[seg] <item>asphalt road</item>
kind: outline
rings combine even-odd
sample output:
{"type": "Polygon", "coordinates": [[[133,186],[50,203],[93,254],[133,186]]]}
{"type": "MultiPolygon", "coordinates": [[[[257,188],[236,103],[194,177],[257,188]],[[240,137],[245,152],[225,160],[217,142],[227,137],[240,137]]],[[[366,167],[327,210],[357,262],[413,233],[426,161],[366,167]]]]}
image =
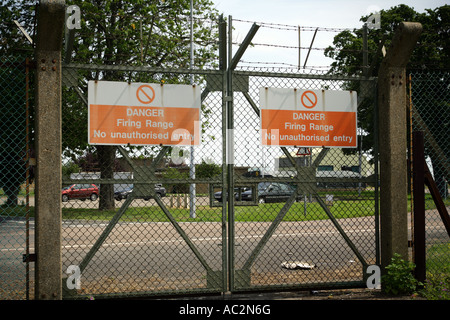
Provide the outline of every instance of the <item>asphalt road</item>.
{"type": "MultiPolygon", "coordinates": [[[[124,290],[128,286],[141,290],[187,289],[205,286],[206,271],[199,260],[173,225],[167,222],[143,223],[130,223],[120,222],[113,230],[100,249],[94,256],[82,274],[83,284],[91,290],[98,292],[102,290],[124,290]]],[[[251,267],[252,284],[291,284],[300,281],[335,281],[349,278],[356,280],[361,278],[361,266],[357,257],[331,222],[327,221],[292,222],[282,222],[259,252],[251,267]],[[314,267],[309,270],[288,270],[282,267],[282,263],[289,261],[305,262],[314,267]]],[[[25,251],[25,221],[21,219],[2,219],[0,223],[0,282],[5,283],[15,280],[22,289],[24,285],[19,279],[25,279],[25,270],[22,255],[25,251]]],[[[91,222],[73,220],[62,222],[62,240],[63,272],[71,265],[79,265],[105,228],[108,222],[91,222]]],[[[223,258],[222,227],[220,223],[206,222],[180,222],[179,227],[188,238],[205,263],[214,271],[220,271],[224,265],[223,258]]],[[[242,269],[269,228],[271,223],[265,222],[256,223],[240,222],[235,224],[234,253],[234,267],[237,271],[242,269]]],[[[374,228],[373,217],[352,219],[342,219],[338,222],[369,264],[373,263],[374,253],[374,228]]],[[[443,239],[446,235],[445,229],[436,213],[428,213],[429,218],[427,239],[443,239]],[[431,222],[436,224],[430,227],[431,222]]],[[[34,230],[34,222],[30,221],[30,247],[33,248],[34,230]]],[[[229,248],[224,248],[227,254],[229,248]]]]}

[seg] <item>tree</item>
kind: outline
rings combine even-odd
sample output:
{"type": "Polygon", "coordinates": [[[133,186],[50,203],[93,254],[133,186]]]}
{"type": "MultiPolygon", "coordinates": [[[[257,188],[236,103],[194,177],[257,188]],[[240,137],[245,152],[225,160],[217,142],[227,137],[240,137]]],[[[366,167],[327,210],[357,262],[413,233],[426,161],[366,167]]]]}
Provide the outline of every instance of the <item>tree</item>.
{"type": "MultiPolygon", "coordinates": [[[[0,132],[0,187],[8,197],[6,202],[6,206],[14,206],[18,204],[18,194],[21,186],[27,177],[25,155],[31,150],[26,150],[27,145],[26,140],[31,141],[30,136],[26,136],[26,116],[25,101],[26,97],[25,84],[25,58],[32,58],[33,47],[17,26],[14,21],[18,22],[29,34],[33,35],[33,24],[35,1],[25,0],[19,4],[15,1],[9,0],[3,0],[0,9],[0,132]]],[[[33,114],[30,109],[29,115],[33,114]]],[[[31,109],[31,102],[29,108],[31,109]]]]}
{"type": "MultiPolygon", "coordinates": [[[[418,69],[422,70],[449,69],[450,65],[450,6],[446,5],[434,9],[428,9],[421,13],[416,12],[413,8],[405,5],[399,5],[386,10],[381,10],[381,29],[368,31],[368,60],[370,64],[371,76],[376,76],[383,57],[381,53],[382,44],[388,49],[396,27],[403,21],[420,22],[423,27],[423,32],[409,62],[407,67],[409,71],[418,69]]],[[[363,27],[352,31],[344,31],[335,36],[332,46],[328,47],[325,51],[326,56],[334,59],[329,73],[349,76],[356,75],[363,75],[364,70],[363,61],[363,27]]],[[[448,112],[448,94],[434,95],[434,99],[428,99],[426,103],[412,100],[424,121],[431,128],[433,123],[440,123],[439,127],[434,124],[434,129],[443,130],[449,127],[449,123],[442,120],[442,115],[448,112]]],[[[358,113],[358,126],[369,134],[364,137],[363,150],[367,152],[373,152],[374,139],[373,116],[373,107],[374,103],[371,97],[363,94],[362,101],[359,106],[358,113]]],[[[448,71],[446,75],[434,81],[434,93],[445,88],[443,92],[448,92],[449,82],[448,71]]],[[[344,84],[344,89],[364,92],[360,82],[350,81],[344,84]]],[[[448,139],[441,139],[439,143],[442,150],[447,150],[446,158],[450,158],[450,147],[448,139]]],[[[432,162],[436,173],[443,172],[437,160],[432,162]]],[[[370,16],[363,16],[360,20],[364,23],[370,16]]],[[[417,87],[412,89],[416,92],[422,91],[417,87]]],[[[413,82],[413,86],[421,86],[421,84],[413,82]]],[[[439,176],[437,180],[442,180],[439,176]]]]}
{"type": "MultiPolygon", "coordinates": [[[[450,43],[448,38],[449,32],[449,25],[450,5],[445,5],[435,9],[428,9],[423,13],[418,13],[412,8],[406,5],[399,5],[386,10],[380,10],[381,22],[381,28],[376,30],[369,30],[368,35],[368,59],[373,66],[371,76],[377,76],[378,67],[383,57],[378,50],[379,43],[383,41],[386,48],[390,45],[395,30],[402,21],[419,22],[423,25],[423,32],[408,64],[408,69],[419,68],[448,68],[450,63],[448,48],[450,43]]],[[[362,75],[363,69],[363,28],[359,28],[351,32],[347,30],[336,35],[333,42],[333,46],[328,47],[325,51],[325,55],[335,60],[331,65],[330,73],[345,75],[362,75]]],[[[360,20],[365,23],[370,16],[364,16],[360,20]]]]}
{"type": "MultiPolygon", "coordinates": [[[[75,37],[74,48],[71,58],[71,62],[95,65],[99,65],[99,71],[84,71],[74,75],[78,85],[64,91],[63,116],[63,148],[65,155],[74,158],[84,153],[88,150],[97,152],[101,168],[101,178],[113,178],[113,165],[116,154],[116,148],[112,146],[87,146],[87,108],[78,95],[87,95],[87,84],[89,80],[106,80],[138,82],[159,82],[163,80],[168,83],[190,83],[189,75],[168,74],[162,75],[145,73],[101,70],[101,65],[149,66],[169,69],[188,68],[190,61],[189,47],[190,31],[189,24],[190,0],[159,1],[151,0],[132,1],[128,0],[104,0],[86,1],[74,0],[67,3],[78,5],[81,11],[81,29],[75,37]]],[[[193,25],[196,48],[194,66],[200,68],[211,65],[215,59],[216,35],[211,31],[210,23],[217,21],[217,14],[209,0],[195,0],[193,16],[198,17],[193,25]]],[[[100,210],[114,208],[113,185],[102,185],[100,197],[100,210]]]]}
{"type": "Polygon", "coordinates": [[[33,51],[33,47],[17,26],[14,21],[17,21],[25,30],[30,36],[34,35],[36,0],[24,0],[20,1],[10,0],[2,0],[0,8],[0,56],[13,56],[17,57],[18,55],[31,57],[33,51]]]}
{"type": "Polygon", "coordinates": [[[0,186],[8,198],[6,204],[8,206],[14,206],[18,204],[18,195],[21,184],[26,180],[26,164],[25,160],[26,152],[26,120],[25,97],[25,71],[23,66],[24,60],[20,58],[18,60],[11,58],[7,60],[0,59],[0,104],[1,108],[0,117],[0,186]]]}
{"type": "MultiPolygon", "coordinates": [[[[68,0],[67,5],[77,5],[81,12],[81,30],[76,30],[73,50],[70,54],[71,62],[95,65],[137,65],[159,67],[168,69],[188,68],[190,63],[189,45],[190,35],[189,21],[190,9],[190,0],[94,0],[90,1],[68,0]]],[[[69,74],[72,78],[70,88],[63,88],[63,155],[74,160],[87,152],[96,152],[101,159],[103,179],[112,177],[113,172],[109,163],[115,159],[116,147],[95,147],[87,145],[87,108],[80,96],[87,97],[87,84],[89,80],[106,80],[147,82],[188,83],[190,79],[189,75],[168,74],[163,75],[133,72],[102,71],[100,67],[98,71],[82,71],[69,74]]],[[[16,54],[20,50],[32,55],[33,48],[14,23],[16,19],[33,38],[35,31],[37,0],[2,0],[0,11],[0,54],[16,54]]],[[[215,63],[216,41],[217,37],[212,26],[216,23],[218,15],[210,0],[193,0],[195,56],[194,66],[199,69],[215,63]]],[[[111,185],[104,185],[100,205],[101,209],[113,208],[114,204],[111,185]]]]}
{"type": "Polygon", "coordinates": [[[204,159],[200,164],[196,165],[196,176],[199,178],[212,178],[216,177],[222,173],[222,167],[212,162],[206,162],[204,159]]]}
{"type": "MultiPolygon", "coordinates": [[[[177,168],[172,167],[168,167],[162,174],[162,178],[177,181],[177,180],[182,181],[186,181],[189,177],[189,172],[185,170],[181,171],[177,168]]],[[[189,189],[189,184],[187,183],[181,183],[173,182],[175,183],[170,183],[165,185],[166,189],[167,187],[168,192],[173,193],[179,194],[180,193],[187,193],[189,189]]]]}
{"type": "MultiPolygon", "coordinates": [[[[325,51],[326,56],[335,60],[331,65],[330,73],[347,76],[363,75],[364,70],[363,61],[363,27],[352,31],[346,30],[336,35],[333,42],[333,46],[328,47],[325,51]]],[[[378,30],[369,30],[368,35],[368,60],[371,65],[371,73],[367,76],[377,76],[379,64],[381,63],[383,56],[378,50],[380,42],[383,42],[386,48],[388,48],[397,25],[402,21],[417,21],[418,15],[413,9],[405,5],[401,5],[385,11],[381,9],[381,28],[378,30]]],[[[362,147],[363,152],[373,153],[374,137],[374,109],[373,111],[375,89],[371,87],[366,83],[362,83],[358,81],[349,81],[344,84],[344,90],[355,90],[359,93],[358,120],[358,127],[362,129],[368,134],[364,136],[364,141],[362,147]]],[[[370,17],[365,15],[360,19],[363,23],[370,17]]],[[[346,149],[345,153],[356,152],[356,149],[346,149]]]]}

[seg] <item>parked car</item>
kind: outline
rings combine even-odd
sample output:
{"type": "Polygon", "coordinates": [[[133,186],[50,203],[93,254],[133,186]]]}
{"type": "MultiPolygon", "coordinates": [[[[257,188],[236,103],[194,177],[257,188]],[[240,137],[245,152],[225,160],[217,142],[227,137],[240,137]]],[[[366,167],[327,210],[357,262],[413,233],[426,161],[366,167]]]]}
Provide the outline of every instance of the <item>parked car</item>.
{"type": "MultiPolygon", "coordinates": [[[[293,187],[287,184],[282,183],[268,182],[263,182],[258,184],[257,191],[257,199],[259,203],[274,202],[284,202],[288,200],[290,196],[294,193],[293,187]]],[[[253,189],[248,189],[242,193],[241,198],[244,201],[252,201],[252,195],[253,189]]]]}
{"type": "MultiPolygon", "coordinates": [[[[239,200],[239,190],[241,191],[241,195],[243,191],[247,190],[247,188],[242,188],[242,187],[240,188],[234,188],[234,192],[235,200],[239,200]]],[[[222,192],[220,191],[214,193],[214,197],[216,201],[222,202],[222,192]]]]}
{"type": "MultiPolygon", "coordinates": [[[[268,182],[262,182],[257,184],[257,196],[256,198],[259,203],[274,202],[283,202],[288,200],[290,196],[294,193],[294,189],[290,185],[282,183],[268,182]]],[[[241,188],[240,196],[237,188],[235,188],[235,200],[248,201],[252,201],[253,197],[253,192],[252,188],[241,188]]],[[[220,202],[222,201],[222,192],[220,191],[214,194],[215,199],[220,202]]]]}
{"type": "MultiPolygon", "coordinates": [[[[132,186],[116,192],[114,194],[114,198],[119,201],[120,201],[127,198],[129,194],[133,193],[133,188],[132,186]]],[[[158,197],[164,197],[166,194],[166,190],[161,184],[157,184],[156,186],[155,184],[155,192],[158,197]]],[[[142,198],[146,200],[152,199],[151,198],[150,194],[149,196],[141,197],[142,198]]]]}
{"type": "Polygon", "coordinates": [[[94,184],[73,184],[62,189],[62,201],[65,202],[69,201],[71,199],[77,199],[84,200],[89,199],[93,201],[98,199],[99,192],[99,188],[94,184]]]}

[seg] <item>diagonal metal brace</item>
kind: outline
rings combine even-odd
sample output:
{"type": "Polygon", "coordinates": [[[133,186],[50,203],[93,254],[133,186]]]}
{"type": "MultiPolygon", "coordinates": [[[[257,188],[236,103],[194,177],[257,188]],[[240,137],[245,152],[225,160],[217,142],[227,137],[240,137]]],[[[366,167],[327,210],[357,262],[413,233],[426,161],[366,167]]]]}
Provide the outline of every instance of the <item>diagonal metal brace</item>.
{"type": "Polygon", "coordinates": [[[288,212],[295,200],[298,195],[299,189],[297,188],[284,205],[270,226],[253,251],[250,255],[248,259],[245,263],[243,267],[244,270],[248,270],[254,262],[256,258],[266,244],[269,240],[281,222],[286,214],[288,212]]]}
{"type": "Polygon", "coordinates": [[[347,235],[329,209],[318,194],[314,195],[317,201],[323,209],[333,224],[344,239],[348,245],[363,265],[365,269],[368,265],[364,258],[360,253],[354,244],[347,235]]]}
{"type": "Polygon", "coordinates": [[[113,217],[93,246],[82,261],[79,266],[81,272],[82,274],[89,263],[100,248],[109,235],[129,206],[133,200],[133,196],[131,194],[123,204],[113,217]]]}

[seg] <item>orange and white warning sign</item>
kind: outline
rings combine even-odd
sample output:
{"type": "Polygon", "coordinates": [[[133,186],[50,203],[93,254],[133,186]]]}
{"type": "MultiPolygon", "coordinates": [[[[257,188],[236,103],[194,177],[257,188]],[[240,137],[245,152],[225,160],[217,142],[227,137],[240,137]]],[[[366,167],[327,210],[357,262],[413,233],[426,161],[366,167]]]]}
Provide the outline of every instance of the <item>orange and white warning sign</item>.
{"type": "Polygon", "coordinates": [[[353,91],[307,90],[276,88],[260,88],[261,116],[261,137],[262,145],[271,146],[326,147],[335,147],[352,148],[357,146],[356,132],[357,124],[357,94],[353,91]]]}
{"type": "Polygon", "coordinates": [[[142,83],[135,83],[104,81],[90,81],[88,89],[88,144],[103,145],[199,145],[201,140],[200,119],[201,95],[199,87],[188,85],[166,85],[142,83]]]}

